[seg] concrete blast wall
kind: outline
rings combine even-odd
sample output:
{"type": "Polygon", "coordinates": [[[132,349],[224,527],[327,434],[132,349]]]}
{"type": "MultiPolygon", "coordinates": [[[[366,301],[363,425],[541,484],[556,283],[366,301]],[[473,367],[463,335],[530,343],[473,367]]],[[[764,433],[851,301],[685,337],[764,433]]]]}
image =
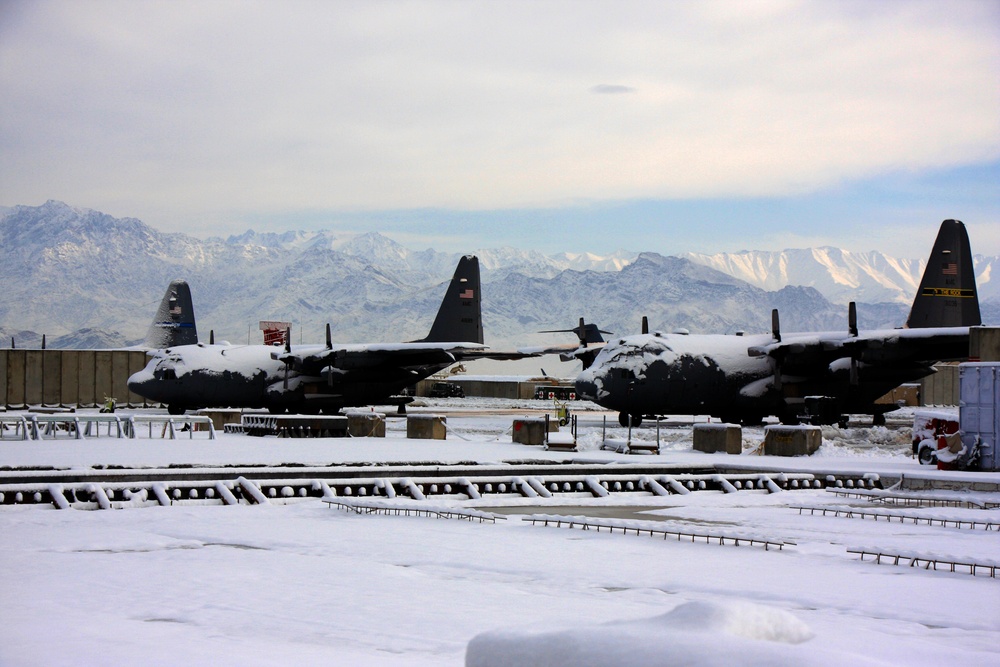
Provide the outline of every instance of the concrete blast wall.
{"type": "Polygon", "coordinates": [[[0,404],[10,408],[20,408],[27,405],[76,406],[88,407],[103,404],[106,397],[114,397],[119,404],[143,405],[145,399],[127,390],[127,381],[129,376],[145,367],[148,360],[144,351],[124,350],[36,350],[2,349],[0,353],[0,404]]]}

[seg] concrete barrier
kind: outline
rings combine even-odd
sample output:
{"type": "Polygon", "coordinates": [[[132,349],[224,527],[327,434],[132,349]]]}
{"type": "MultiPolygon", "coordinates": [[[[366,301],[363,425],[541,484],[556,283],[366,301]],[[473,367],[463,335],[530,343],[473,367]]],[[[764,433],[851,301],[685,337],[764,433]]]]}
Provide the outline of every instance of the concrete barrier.
{"type": "Polygon", "coordinates": [[[447,431],[446,422],[446,417],[438,415],[429,414],[407,415],[407,439],[422,439],[445,440],[447,431]]]}
{"type": "Polygon", "coordinates": [[[696,424],[693,428],[693,446],[695,450],[708,453],[726,452],[728,454],[738,455],[742,453],[742,428],[738,425],[721,423],[717,424],[712,423],[708,424],[696,424]]]}
{"type": "MultiPolygon", "coordinates": [[[[549,420],[544,417],[524,417],[513,420],[512,442],[527,445],[543,445],[546,441],[546,434],[549,429],[549,420]]],[[[552,425],[558,429],[558,425],[552,420],[552,425]]]]}
{"type": "Polygon", "coordinates": [[[817,451],[822,443],[822,432],[820,427],[808,425],[774,425],[765,427],[764,454],[778,456],[796,456],[811,455],[817,451]]]}
{"type": "Polygon", "coordinates": [[[368,411],[355,411],[346,413],[348,421],[348,432],[351,437],[386,437],[385,414],[368,411]]]}
{"type": "Polygon", "coordinates": [[[225,431],[225,425],[230,424],[242,424],[242,411],[239,409],[227,408],[225,409],[206,409],[198,410],[196,414],[202,416],[207,416],[212,422],[214,429],[218,431],[225,431]]]}

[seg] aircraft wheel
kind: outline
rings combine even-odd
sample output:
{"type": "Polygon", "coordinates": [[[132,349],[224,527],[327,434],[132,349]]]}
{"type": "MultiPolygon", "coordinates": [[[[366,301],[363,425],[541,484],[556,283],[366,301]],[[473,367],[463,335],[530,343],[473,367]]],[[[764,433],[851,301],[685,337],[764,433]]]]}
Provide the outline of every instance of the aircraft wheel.
{"type": "Polygon", "coordinates": [[[873,415],[872,422],[873,426],[884,426],[886,423],[886,418],[884,413],[878,413],[873,415]]]}
{"type": "MultiPolygon", "coordinates": [[[[621,412],[619,415],[619,422],[622,427],[629,427],[629,417],[630,417],[627,413],[621,412]]],[[[642,419],[641,415],[631,415],[631,423],[632,427],[638,427],[642,424],[642,419]]]]}
{"type": "Polygon", "coordinates": [[[174,404],[169,404],[167,410],[169,415],[183,415],[186,411],[186,407],[182,405],[174,404]]]}
{"type": "Polygon", "coordinates": [[[935,463],[936,457],[933,448],[930,446],[922,446],[918,451],[918,460],[921,465],[931,465],[935,463]]]}

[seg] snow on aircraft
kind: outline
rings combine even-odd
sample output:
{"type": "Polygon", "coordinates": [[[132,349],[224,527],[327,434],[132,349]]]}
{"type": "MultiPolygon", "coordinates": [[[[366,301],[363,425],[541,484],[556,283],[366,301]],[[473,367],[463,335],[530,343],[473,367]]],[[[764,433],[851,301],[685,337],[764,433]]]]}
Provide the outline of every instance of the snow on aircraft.
{"type": "Polygon", "coordinates": [[[285,347],[265,345],[177,345],[155,352],[145,368],[129,377],[129,390],[148,399],[167,405],[170,413],[179,414],[188,409],[214,407],[265,408],[273,412],[331,413],[347,407],[406,402],[405,397],[395,396],[406,388],[458,361],[480,358],[517,359],[528,355],[522,353],[490,351],[483,341],[479,262],[476,256],[465,256],[460,260],[428,335],[418,341],[398,343],[333,345],[328,324],[325,345],[291,346],[286,335],[285,347]]]}
{"type": "Polygon", "coordinates": [[[904,329],[858,331],[855,304],[850,304],[847,332],[781,333],[776,309],[772,314],[772,333],[752,336],[649,333],[644,322],[643,333],[608,342],[576,380],[577,395],[619,412],[621,425],[638,425],[643,417],[676,414],[711,415],[732,423],[757,424],[771,414],[785,423],[797,423],[803,417],[816,424],[846,423],[846,413],[873,414],[873,423],[884,423],[884,413],[897,408],[874,401],[902,383],[915,381],[935,372],[932,365],[940,361],[968,359],[969,327],[981,324],[970,243],[962,222],[947,219],[942,223],[904,329]]]}

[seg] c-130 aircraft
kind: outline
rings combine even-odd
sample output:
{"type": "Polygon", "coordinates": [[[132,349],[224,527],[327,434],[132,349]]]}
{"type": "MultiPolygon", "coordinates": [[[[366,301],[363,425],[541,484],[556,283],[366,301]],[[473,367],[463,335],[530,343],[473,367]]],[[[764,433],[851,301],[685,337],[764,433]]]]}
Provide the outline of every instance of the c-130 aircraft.
{"type": "Polygon", "coordinates": [[[273,412],[331,413],[347,407],[401,403],[411,399],[395,396],[416,382],[459,361],[478,358],[517,359],[528,355],[522,353],[491,351],[484,343],[481,309],[479,258],[467,255],[460,260],[427,337],[413,342],[333,345],[327,324],[325,345],[290,345],[286,339],[286,346],[207,344],[179,345],[156,351],[145,369],[129,377],[128,389],[147,399],[167,405],[170,414],[179,414],[188,409],[211,407],[265,408],[273,412]]]}
{"type": "Polygon", "coordinates": [[[710,415],[732,423],[757,424],[771,414],[785,423],[798,423],[803,416],[815,424],[846,423],[846,414],[872,414],[874,423],[884,423],[884,413],[896,409],[896,405],[875,404],[876,400],[899,385],[934,373],[934,362],[968,359],[969,327],[982,324],[969,239],[963,222],[945,219],[940,228],[906,324],[902,329],[859,331],[855,306],[851,302],[846,332],[781,333],[776,309],[772,314],[772,333],[752,336],[662,334],[647,331],[608,342],[576,380],[577,395],[619,412],[619,422],[636,426],[647,416],[678,414],[710,415]]]}

